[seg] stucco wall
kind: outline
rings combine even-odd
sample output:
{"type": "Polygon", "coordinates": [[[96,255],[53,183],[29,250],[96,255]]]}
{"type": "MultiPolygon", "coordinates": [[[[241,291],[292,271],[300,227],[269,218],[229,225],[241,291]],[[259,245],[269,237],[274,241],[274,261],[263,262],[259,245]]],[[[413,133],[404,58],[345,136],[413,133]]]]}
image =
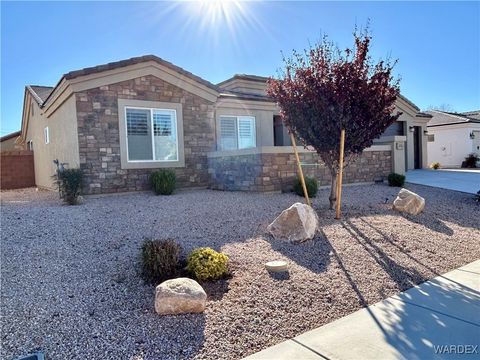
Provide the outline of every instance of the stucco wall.
{"type": "Polygon", "coordinates": [[[150,188],[148,177],[154,169],[126,169],[121,167],[121,159],[118,104],[118,99],[128,99],[169,103],[178,103],[182,104],[184,143],[185,166],[171,169],[177,174],[177,187],[206,187],[209,183],[206,154],[215,148],[214,111],[213,103],[158,78],[153,76],[146,76],[83,91],[76,94],[76,99],[78,115],[78,134],[80,154],[80,164],[85,173],[85,192],[89,194],[144,190],[150,188]]]}
{"type": "Polygon", "coordinates": [[[473,141],[470,137],[470,133],[474,130],[480,131],[480,124],[474,124],[478,126],[474,129],[473,125],[464,124],[466,125],[456,125],[436,127],[429,127],[428,132],[434,135],[435,142],[428,142],[428,163],[439,162],[444,167],[460,167],[466,156],[474,150],[473,145],[473,141]]]}
{"type": "Polygon", "coordinates": [[[8,151],[19,150],[20,146],[18,146],[15,144],[15,140],[16,140],[18,136],[15,136],[8,139],[4,140],[0,142],[0,150],[1,152],[8,151]]]}
{"type": "Polygon", "coordinates": [[[29,114],[28,130],[26,136],[26,142],[33,141],[35,180],[37,186],[49,189],[54,189],[54,186],[52,177],[55,173],[56,167],[53,162],[56,158],[62,163],[66,163],[69,168],[74,168],[79,167],[79,155],[75,96],[70,96],[50,117],[46,117],[43,112],[33,100],[33,115],[29,114]],[[49,144],[45,144],[44,131],[45,127],[49,127],[49,144]]]}

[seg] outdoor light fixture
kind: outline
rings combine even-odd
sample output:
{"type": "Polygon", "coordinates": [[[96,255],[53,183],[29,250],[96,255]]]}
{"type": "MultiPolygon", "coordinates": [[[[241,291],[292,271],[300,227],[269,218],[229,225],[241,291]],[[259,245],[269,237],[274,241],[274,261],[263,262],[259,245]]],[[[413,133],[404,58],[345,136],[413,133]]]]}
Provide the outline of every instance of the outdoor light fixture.
{"type": "Polygon", "coordinates": [[[469,134],[470,139],[473,139],[471,140],[475,139],[475,135],[473,131],[469,134]]]}
{"type": "Polygon", "coordinates": [[[428,130],[424,130],[423,133],[425,136],[428,136],[428,130]]]}
{"type": "Polygon", "coordinates": [[[410,132],[414,132],[415,127],[413,126],[409,126],[409,130],[410,132]]]}

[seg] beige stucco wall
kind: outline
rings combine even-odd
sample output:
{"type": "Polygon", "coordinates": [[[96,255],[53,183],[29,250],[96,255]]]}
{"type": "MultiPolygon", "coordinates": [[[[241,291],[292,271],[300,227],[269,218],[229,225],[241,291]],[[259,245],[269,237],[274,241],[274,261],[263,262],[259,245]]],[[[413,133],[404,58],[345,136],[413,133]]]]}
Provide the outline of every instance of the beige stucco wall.
{"type": "Polygon", "coordinates": [[[15,142],[18,136],[14,136],[14,137],[8,139],[0,142],[0,151],[7,151],[18,150],[23,149],[22,146],[16,145],[15,142]]]}
{"type": "Polygon", "coordinates": [[[62,163],[67,163],[69,168],[74,168],[79,167],[79,153],[77,129],[76,104],[74,95],[69,98],[48,118],[39,107],[37,103],[28,96],[29,101],[33,101],[33,115],[29,114],[28,127],[26,137],[26,142],[33,141],[35,176],[36,185],[43,188],[54,189],[52,176],[55,172],[56,168],[52,160],[57,159],[62,163]],[[49,130],[49,144],[45,144],[44,133],[44,129],[48,126],[49,130]]]}

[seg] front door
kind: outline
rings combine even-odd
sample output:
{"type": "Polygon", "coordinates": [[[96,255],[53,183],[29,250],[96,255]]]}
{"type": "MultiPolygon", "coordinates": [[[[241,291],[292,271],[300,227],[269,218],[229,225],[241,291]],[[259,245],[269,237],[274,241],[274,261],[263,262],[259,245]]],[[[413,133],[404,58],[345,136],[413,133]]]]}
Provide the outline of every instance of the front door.
{"type": "Polygon", "coordinates": [[[474,135],[473,144],[473,152],[480,155],[480,131],[472,131],[473,135],[474,135]]]}
{"type": "Polygon", "coordinates": [[[414,168],[416,169],[420,169],[422,168],[421,151],[421,144],[422,134],[421,127],[419,126],[415,126],[413,136],[414,140],[414,168]]]}

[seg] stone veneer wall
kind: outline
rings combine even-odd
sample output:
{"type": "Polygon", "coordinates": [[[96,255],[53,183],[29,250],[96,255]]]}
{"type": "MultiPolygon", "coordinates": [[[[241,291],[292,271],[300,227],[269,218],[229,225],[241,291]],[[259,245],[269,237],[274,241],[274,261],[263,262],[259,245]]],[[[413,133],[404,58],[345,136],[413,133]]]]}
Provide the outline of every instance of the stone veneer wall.
{"type": "Polygon", "coordinates": [[[171,168],[177,173],[177,187],[207,187],[209,182],[207,159],[206,154],[214,149],[215,144],[214,117],[214,108],[212,103],[153,76],[146,76],[81,92],[76,94],[80,164],[85,174],[85,185],[84,192],[88,194],[144,190],[149,188],[149,175],[154,169],[122,169],[120,161],[120,149],[118,107],[117,98],[140,100],[183,103],[183,115],[185,168],[171,168]]]}
{"type": "MultiPolygon", "coordinates": [[[[209,156],[209,171],[212,181],[211,188],[221,190],[234,190],[267,192],[272,191],[286,191],[291,189],[294,180],[297,176],[297,168],[294,153],[261,153],[259,154],[215,156],[209,156]]],[[[377,179],[386,178],[392,169],[391,151],[366,151],[344,170],[344,183],[367,182],[372,182],[377,179]]],[[[321,186],[330,184],[331,178],[328,169],[324,166],[316,153],[300,153],[301,163],[313,165],[303,165],[304,175],[316,178],[321,186]]]]}

